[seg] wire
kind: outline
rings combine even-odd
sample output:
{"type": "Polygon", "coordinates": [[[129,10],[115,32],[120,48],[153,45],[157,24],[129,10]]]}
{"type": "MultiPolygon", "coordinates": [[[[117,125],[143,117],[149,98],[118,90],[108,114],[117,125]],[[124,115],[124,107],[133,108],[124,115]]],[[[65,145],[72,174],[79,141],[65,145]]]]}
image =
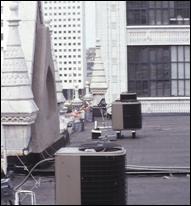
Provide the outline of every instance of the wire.
{"type": "Polygon", "coordinates": [[[53,161],[56,159],[54,158],[49,158],[42,160],[35,164],[28,174],[20,184],[18,184],[15,188],[14,186],[14,190],[17,190],[26,182],[30,175],[33,171],[38,165],[47,161],[53,161]]]}
{"type": "MultiPolygon", "coordinates": [[[[29,172],[28,168],[27,167],[18,155],[16,155],[19,160],[24,167],[24,170],[27,170],[29,172]]],[[[31,173],[31,176],[34,180],[37,184],[38,182],[31,173]]]]}
{"type": "Polygon", "coordinates": [[[126,171],[125,174],[128,175],[142,175],[140,176],[145,175],[143,176],[148,175],[163,175],[167,174],[171,175],[175,174],[173,175],[187,175],[191,173],[187,171],[126,171]]]}
{"type": "MultiPolygon", "coordinates": [[[[191,168],[187,167],[170,167],[154,166],[144,166],[132,165],[128,165],[125,168],[126,170],[130,169],[139,170],[143,170],[143,169],[148,171],[155,170],[160,170],[158,171],[163,170],[161,171],[167,170],[168,172],[170,169],[172,173],[172,170],[181,169],[185,170],[186,169],[188,170],[191,168]]],[[[18,190],[27,180],[35,168],[39,165],[47,161],[53,161],[56,159],[54,158],[46,158],[48,159],[44,159],[35,164],[28,174],[20,184],[18,184],[15,188],[14,186],[14,190],[18,190]]],[[[187,171],[189,172],[191,171],[187,171]]]]}
{"type": "Polygon", "coordinates": [[[142,169],[153,170],[151,169],[160,170],[167,170],[176,169],[174,170],[178,169],[177,170],[181,169],[185,170],[183,169],[190,169],[190,167],[185,167],[171,166],[166,167],[168,166],[147,166],[133,165],[126,165],[127,170],[128,168],[137,169],[142,169]]]}
{"type": "Polygon", "coordinates": [[[159,174],[169,173],[170,174],[190,174],[190,168],[188,167],[178,167],[176,166],[172,167],[174,166],[169,167],[155,166],[146,166],[130,165],[126,165],[125,169],[125,173],[128,174],[159,174]]]}

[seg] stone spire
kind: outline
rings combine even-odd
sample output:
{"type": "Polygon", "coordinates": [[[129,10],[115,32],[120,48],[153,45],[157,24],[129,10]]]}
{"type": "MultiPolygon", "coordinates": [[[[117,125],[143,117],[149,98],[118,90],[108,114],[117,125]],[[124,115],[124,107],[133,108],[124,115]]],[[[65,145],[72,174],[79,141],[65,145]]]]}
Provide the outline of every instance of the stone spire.
{"type": "Polygon", "coordinates": [[[51,29],[50,24],[51,20],[47,18],[45,18],[45,21],[44,21],[48,28],[49,28],[50,32],[51,48],[53,61],[54,63],[55,74],[56,86],[57,102],[58,104],[66,102],[65,101],[65,100],[64,96],[62,92],[62,82],[59,76],[58,68],[57,63],[57,62],[54,51],[52,38],[52,34],[53,30],[51,29]]]}
{"type": "Polygon", "coordinates": [[[93,70],[92,75],[92,77],[90,87],[92,93],[94,97],[94,105],[98,103],[104,96],[107,90],[107,85],[105,75],[104,66],[101,57],[101,50],[100,41],[98,38],[96,41],[96,49],[95,53],[96,53],[93,70]]]}
{"type": "Polygon", "coordinates": [[[79,97],[78,89],[78,85],[76,85],[74,89],[74,99],[72,100],[72,104],[75,108],[75,106],[77,107],[80,106],[78,107],[82,106],[83,102],[82,101],[79,97]]]}
{"type": "Polygon", "coordinates": [[[99,94],[104,95],[106,93],[107,87],[105,76],[104,66],[101,57],[101,50],[100,41],[98,38],[96,41],[96,54],[94,64],[92,75],[92,77],[90,87],[91,91],[93,95],[95,94],[99,94]]]}
{"type": "Polygon", "coordinates": [[[90,84],[87,80],[86,82],[86,87],[85,85],[86,89],[86,93],[84,97],[84,100],[87,101],[92,101],[93,100],[93,96],[90,92],[89,89],[90,91],[90,84]]]}
{"type": "Polygon", "coordinates": [[[31,124],[34,123],[37,116],[38,109],[35,103],[29,79],[27,67],[22,48],[18,28],[19,24],[18,13],[18,1],[12,1],[10,5],[10,17],[8,21],[9,25],[9,28],[7,44],[7,48],[4,54],[4,60],[2,69],[1,74],[1,122],[4,127],[5,134],[6,146],[8,150],[10,149],[14,153],[20,154],[21,150],[26,149],[28,146],[31,136],[31,124]]]}

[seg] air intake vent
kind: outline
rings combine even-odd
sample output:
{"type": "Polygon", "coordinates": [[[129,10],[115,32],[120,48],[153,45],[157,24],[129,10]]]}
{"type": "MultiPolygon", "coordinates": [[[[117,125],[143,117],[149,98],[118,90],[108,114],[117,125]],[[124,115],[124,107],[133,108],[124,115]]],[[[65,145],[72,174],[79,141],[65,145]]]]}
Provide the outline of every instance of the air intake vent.
{"type": "Polygon", "coordinates": [[[125,162],[126,152],[123,147],[119,145],[111,143],[104,143],[98,142],[96,143],[86,144],[81,146],[78,148],[64,148],[60,150],[56,153],[56,204],[63,204],[70,205],[68,204],[97,205],[126,205],[125,176],[125,162]]]}

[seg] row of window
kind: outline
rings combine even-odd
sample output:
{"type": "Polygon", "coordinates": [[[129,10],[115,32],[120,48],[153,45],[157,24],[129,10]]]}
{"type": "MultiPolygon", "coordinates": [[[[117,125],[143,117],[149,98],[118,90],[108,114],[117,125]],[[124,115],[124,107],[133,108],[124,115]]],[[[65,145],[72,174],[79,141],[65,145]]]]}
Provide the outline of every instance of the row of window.
{"type": "Polygon", "coordinates": [[[190,1],[127,1],[126,3],[127,17],[127,25],[166,25],[173,24],[171,25],[178,24],[190,24],[190,1]]]}
{"type": "MultiPolygon", "coordinates": [[[[82,43],[77,43],[73,42],[75,43],[58,43],[60,44],[55,43],[54,46],[63,46],[61,45],[66,46],[68,45],[69,46],[76,45],[80,46],[81,44],[82,43]]],[[[56,49],[55,52],[57,52],[56,49]]]]}
{"type": "Polygon", "coordinates": [[[65,66],[67,64],[81,64],[81,61],[75,62],[77,61],[71,61],[73,62],[69,61],[68,62],[66,61],[64,62],[65,66]]]}
{"type": "MultiPolygon", "coordinates": [[[[81,52],[83,50],[79,49],[63,49],[63,52],[72,52],[70,53],[77,52],[81,52]]],[[[58,58],[63,58],[63,54],[62,56],[58,56],[58,58]]],[[[56,55],[56,57],[57,57],[57,56],[56,55]]]]}
{"type": "Polygon", "coordinates": [[[136,92],[140,96],[176,96],[190,96],[190,86],[189,88],[190,80],[190,53],[189,46],[133,46],[135,47],[128,46],[128,88],[130,92],[136,92]]]}
{"type": "Polygon", "coordinates": [[[76,27],[81,27],[81,25],[79,24],[75,25],[77,24],[72,25],[70,24],[66,25],[63,25],[62,24],[63,30],[59,29],[58,31],[54,31],[55,34],[55,32],[58,33],[66,30],[64,30],[65,29],[69,27],[73,27],[71,28],[76,27]]]}
{"type": "MultiPolygon", "coordinates": [[[[81,60],[81,57],[83,56],[79,55],[78,56],[76,55],[72,55],[74,56],[70,55],[68,56],[64,54],[65,55],[62,55],[63,60],[70,61],[75,58],[75,60],[81,60]]],[[[59,64],[63,63],[64,62],[59,62],[59,64]]]]}
{"type": "MultiPolygon", "coordinates": [[[[62,21],[70,21],[68,22],[73,21],[81,21],[81,19],[79,18],[71,18],[73,19],[70,18],[66,19],[68,18],[63,18],[62,21]]],[[[56,24],[55,26],[54,24],[54,27],[58,27],[56,26],[58,25],[59,26],[63,26],[61,25],[60,25],[56,24]]],[[[51,26],[52,26],[52,25],[51,24],[51,26]]]]}
{"type": "Polygon", "coordinates": [[[55,12],[54,13],[50,12],[48,13],[44,13],[45,16],[64,16],[64,17],[65,19],[66,17],[65,16],[67,15],[69,16],[74,15],[81,15],[81,13],[79,12],[71,12],[73,13],[69,12],[65,13],[67,12],[60,13],[59,11],[59,13],[55,12]]]}
{"type": "Polygon", "coordinates": [[[60,33],[58,34],[65,33],[81,33],[81,31],[79,29],[78,31],[72,30],[74,31],[68,30],[69,31],[64,30],[66,31],[57,31],[59,32],[55,31],[54,30],[54,34],[60,33]]]}
{"type": "Polygon", "coordinates": [[[77,35],[73,36],[74,37],[70,36],[66,37],[67,36],[56,38],[58,37],[54,37],[54,40],[58,40],[56,39],[63,40],[61,39],[66,40],[70,39],[71,41],[71,39],[76,40],[76,39],[80,40],[81,38],[81,36],[75,36],[77,35]]]}
{"type": "MultiPolygon", "coordinates": [[[[56,58],[60,59],[64,59],[63,55],[58,55],[60,56],[55,55],[56,58]]],[[[69,64],[71,64],[70,62],[69,64]]]]}
{"type": "Polygon", "coordinates": [[[80,3],[80,1],[44,1],[45,4],[48,4],[55,3],[53,4],[58,3],[80,3]]]}
{"type": "Polygon", "coordinates": [[[51,26],[50,24],[50,28],[59,28],[59,29],[63,27],[63,28],[68,27],[79,27],[82,25],[78,24],[65,24],[67,25],[63,24],[65,25],[57,25],[51,26]]]}
{"type": "MultiPolygon", "coordinates": [[[[81,58],[83,56],[79,55],[70,55],[66,56],[68,55],[63,55],[63,58],[81,58]]],[[[59,64],[62,64],[64,62],[59,62],[59,64]]]]}
{"type": "MultiPolygon", "coordinates": [[[[59,49],[58,52],[67,52],[67,49],[59,49]]],[[[68,56],[68,57],[67,57],[65,54],[61,56],[64,58],[72,58],[70,57],[69,56],[71,56],[71,55],[68,56]]],[[[75,58],[82,58],[80,57],[76,57],[76,55],[73,55],[72,57],[75,58]]],[[[71,48],[70,51],[71,53],[70,54],[73,54],[73,52],[71,52],[71,48]]],[[[81,51],[80,49],[79,51],[81,51]]],[[[80,56],[79,54],[78,56],[80,56]]],[[[76,49],[75,50],[76,52],[76,49]]]]}
{"type": "MultiPolygon", "coordinates": [[[[68,83],[78,83],[76,82],[80,83],[83,81],[81,80],[64,80],[61,82],[68,83]]],[[[62,77],[61,73],[60,76],[61,77],[62,77]]]]}
{"type": "MultiPolygon", "coordinates": [[[[63,24],[61,25],[57,26],[59,25],[54,25],[54,28],[60,27],[58,28],[64,27],[62,28],[69,27],[80,27],[82,25],[80,24],[63,24]]],[[[51,25],[51,27],[52,27],[52,26],[51,25]]]]}
{"type": "Polygon", "coordinates": [[[66,76],[71,77],[74,76],[72,77],[82,76],[82,74],[78,74],[78,75],[75,73],[72,74],[74,75],[70,74],[61,74],[61,76],[63,76],[68,77],[66,76]]]}
{"type": "MultiPolygon", "coordinates": [[[[68,67],[70,68],[63,67],[65,68],[60,68],[59,67],[60,71],[65,70],[66,71],[67,70],[72,71],[70,70],[75,70],[78,68],[75,67],[68,67]]],[[[78,69],[78,71],[81,71],[81,68],[79,66],[78,69]]]]}
{"type": "Polygon", "coordinates": [[[46,10],[49,9],[50,10],[55,9],[53,10],[59,9],[57,10],[66,9],[80,9],[80,6],[71,6],[73,7],[69,6],[64,6],[60,7],[62,6],[55,7],[57,6],[51,7],[46,7],[45,5],[44,9],[46,10]]]}
{"type": "MultiPolygon", "coordinates": [[[[81,36],[75,37],[77,36],[70,37],[72,36],[65,37],[65,35],[62,39],[61,37],[58,39],[62,40],[60,39],[67,40],[76,40],[76,39],[80,40],[81,38],[81,36]]],[[[57,40],[56,36],[54,39],[55,40],[57,40]]]]}

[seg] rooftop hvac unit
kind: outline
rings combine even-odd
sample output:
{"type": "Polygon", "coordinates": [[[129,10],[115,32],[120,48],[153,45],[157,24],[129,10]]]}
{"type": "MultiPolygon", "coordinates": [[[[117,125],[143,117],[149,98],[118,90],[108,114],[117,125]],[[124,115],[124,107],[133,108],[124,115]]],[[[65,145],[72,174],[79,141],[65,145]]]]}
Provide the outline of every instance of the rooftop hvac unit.
{"type": "Polygon", "coordinates": [[[115,130],[136,129],[138,129],[142,128],[142,119],[141,108],[141,104],[137,99],[136,93],[122,93],[120,96],[120,100],[115,101],[112,105],[112,128],[115,130]]]}
{"type": "Polygon", "coordinates": [[[56,205],[125,205],[126,201],[125,186],[125,162],[126,150],[122,147],[118,145],[111,143],[103,143],[95,142],[97,143],[85,144],[78,148],[74,147],[70,147],[62,148],[56,153],[56,162],[55,166],[56,176],[56,205]]]}

